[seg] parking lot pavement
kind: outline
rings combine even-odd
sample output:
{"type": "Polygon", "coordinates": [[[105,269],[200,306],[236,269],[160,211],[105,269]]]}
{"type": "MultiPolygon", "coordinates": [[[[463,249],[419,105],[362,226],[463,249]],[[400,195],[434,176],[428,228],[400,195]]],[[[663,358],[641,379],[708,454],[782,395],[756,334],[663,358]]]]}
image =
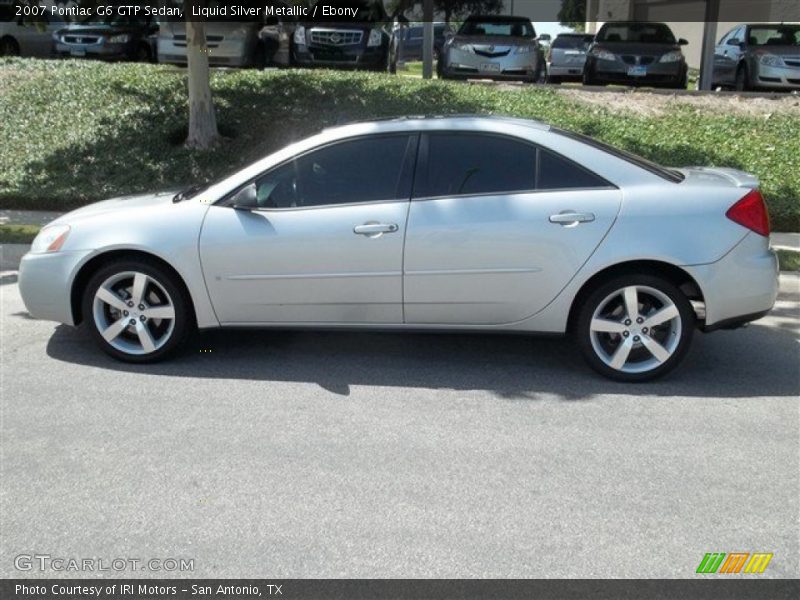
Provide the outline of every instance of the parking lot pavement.
{"type": "MultiPolygon", "coordinates": [[[[19,576],[12,559],[23,552],[65,557],[194,558],[195,577],[691,577],[706,552],[771,552],[775,555],[763,576],[800,577],[797,522],[800,499],[799,278],[784,275],[780,301],[773,315],[744,330],[698,335],[686,363],[669,379],[649,385],[614,384],[590,373],[567,340],[528,337],[277,332],[222,332],[204,335],[190,353],[170,363],[130,367],[103,357],[78,331],[28,318],[12,277],[2,285],[1,522],[0,577],[19,576]]],[[[32,571],[25,576],[72,576],[76,573],[32,571]]],[[[141,571],[140,576],[180,575],[141,571]]]]}

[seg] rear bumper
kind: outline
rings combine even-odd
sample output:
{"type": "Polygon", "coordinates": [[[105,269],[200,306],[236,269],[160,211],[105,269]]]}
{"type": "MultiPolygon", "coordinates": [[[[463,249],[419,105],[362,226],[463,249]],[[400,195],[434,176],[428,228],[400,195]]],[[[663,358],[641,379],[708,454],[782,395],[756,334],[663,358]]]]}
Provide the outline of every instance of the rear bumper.
{"type": "Polygon", "coordinates": [[[550,63],[548,66],[548,75],[555,77],[581,79],[583,71],[583,65],[575,65],[563,66],[550,63]]]}
{"type": "Polygon", "coordinates": [[[711,264],[683,267],[700,285],[705,301],[706,317],[703,328],[707,331],[737,326],[761,317],[768,313],[774,305],[778,294],[779,278],[779,268],[776,254],[768,247],[768,240],[752,232],[746,235],[741,242],[719,261],[711,264]]]}

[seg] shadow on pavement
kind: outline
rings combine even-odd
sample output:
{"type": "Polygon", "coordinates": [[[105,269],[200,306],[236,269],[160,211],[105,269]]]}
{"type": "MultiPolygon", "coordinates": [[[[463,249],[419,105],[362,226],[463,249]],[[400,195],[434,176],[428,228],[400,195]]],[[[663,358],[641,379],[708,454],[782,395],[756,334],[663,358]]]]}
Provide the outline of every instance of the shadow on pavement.
{"type": "Polygon", "coordinates": [[[706,335],[697,332],[687,360],[666,379],[648,384],[625,385],[606,380],[585,366],[575,346],[566,338],[538,338],[526,336],[278,331],[260,330],[221,330],[202,333],[185,353],[168,362],[148,365],[131,365],[115,361],[102,353],[82,331],[59,325],[46,346],[48,355],[57,360],[122,372],[141,372],[149,375],[242,380],[315,383],[329,391],[346,397],[353,386],[370,386],[489,391],[504,399],[543,399],[550,395],[567,400],[588,400],[600,394],[645,395],[687,397],[738,398],[772,396],[796,396],[800,393],[799,346],[795,335],[786,329],[754,325],[744,330],[722,331],[706,335]]]}

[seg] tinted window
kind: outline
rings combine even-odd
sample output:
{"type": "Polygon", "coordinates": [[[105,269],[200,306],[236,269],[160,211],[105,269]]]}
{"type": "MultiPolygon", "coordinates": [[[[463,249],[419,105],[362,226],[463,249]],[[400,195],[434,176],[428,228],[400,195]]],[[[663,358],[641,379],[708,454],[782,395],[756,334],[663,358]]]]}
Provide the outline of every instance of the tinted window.
{"type": "Polygon", "coordinates": [[[794,25],[782,25],[778,26],[755,26],[750,28],[748,41],[750,45],[766,46],[796,46],[800,45],[800,26],[794,25]]]}
{"type": "Polygon", "coordinates": [[[586,50],[591,43],[593,42],[594,36],[589,35],[583,36],[569,36],[559,35],[554,41],[551,48],[558,49],[573,49],[586,50]]]}
{"type": "Polygon", "coordinates": [[[537,183],[537,189],[544,190],[593,188],[600,187],[608,187],[608,183],[603,179],[574,163],[546,150],[540,150],[537,183]]]}
{"type": "Polygon", "coordinates": [[[496,136],[464,134],[434,134],[429,137],[427,185],[423,185],[424,193],[416,195],[435,196],[447,196],[535,190],[536,148],[531,145],[496,136]]]}
{"type": "Polygon", "coordinates": [[[596,38],[597,42],[622,42],[645,43],[676,44],[674,36],[669,27],[662,23],[615,23],[613,24],[607,24],[602,27],[596,38]]]}
{"type": "Polygon", "coordinates": [[[407,148],[409,147],[409,135],[366,138],[332,145],[302,156],[271,171],[256,181],[259,206],[266,208],[288,208],[389,200],[409,197],[408,169],[404,169],[407,148]]]}

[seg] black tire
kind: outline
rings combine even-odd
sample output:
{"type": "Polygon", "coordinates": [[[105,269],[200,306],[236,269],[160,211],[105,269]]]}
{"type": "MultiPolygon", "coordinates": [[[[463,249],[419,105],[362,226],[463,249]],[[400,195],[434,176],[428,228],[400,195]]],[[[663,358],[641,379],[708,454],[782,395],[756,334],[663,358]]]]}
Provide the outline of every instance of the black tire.
{"type": "Polygon", "coordinates": [[[135,62],[150,62],[151,58],[151,52],[149,47],[147,44],[141,43],[137,47],[134,57],[135,62]]]}
{"type": "MultiPolygon", "coordinates": [[[[160,361],[174,354],[183,346],[196,330],[196,323],[190,297],[177,277],[156,262],[144,259],[126,259],[107,264],[99,268],[91,277],[83,293],[82,304],[83,326],[101,349],[117,360],[133,363],[146,363],[160,361]],[[118,285],[126,286],[125,273],[142,273],[150,279],[144,293],[144,302],[149,304],[148,308],[161,308],[162,304],[171,304],[174,310],[174,319],[151,319],[146,323],[151,339],[160,345],[154,351],[138,353],[124,351],[114,346],[103,337],[95,310],[95,295],[103,284],[116,277],[122,278],[118,285]],[[163,291],[167,294],[165,303],[163,299],[163,291]],[[149,282],[155,282],[158,287],[149,282]],[[162,302],[157,302],[161,296],[162,302]]],[[[127,302],[131,313],[131,323],[113,339],[118,345],[128,344],[133,348],[142,339],[134,333],[133,323],[138,315],[137,307],[132,306],[129,298],[127,302]]],[[[105,325],[127,319],[129,314],[109,313],[110,305],[97,309],[105,325]]],[[[116,294],[120,299],[125,292],[121,289],[116,294]]]]}
{"type": "Polygon", "coordinates": [[[549,74],[546,80],[546,83],[556,85],[560,85],[562,82],[561,78],[557,76],[551,76],[549,74]]]}
{"type": "Polygon", "coordinates": [[[584,70],[582,78],[582,84],[585,86],[596,86],[601,85],[593,76],[589,70],[584,70]]]}
{"type": "Polygon", "coordinates": [[[748,68],[745,64],[741,64],[738,68],[736,73],[735,84],[735,91],[750,91],[752,87],[749,80],[748,68]]]}
{"type": "MultiPolygon", "coordinates": [[[[577,314],[572,332],[584,358],[592,369],[608,378],[627,383],[648,381],[664,376],[678,366],[688,351],[695,328],[695,315],[689,300],[674,284],[658,276],[633,274],[615,277],[601,284],[584,297],[577,314]],[[677,311],[677,327],[673,319],[650,329],[642,329],[642,324],[631,323],[629,333],[596,333],[594,341],[591,326],[595,312],[605,305],[606,309],[614,308],[625,319],[624,305],[620,305],[623,296],[608,301],[623,289],[635,286],[640,289],[639,304],[643,312],[641,318],[645,320],[667,304],[660,304],[659,298],[647,290],[655,290],[672,302],[677,311]],[[622,366],[626,371],[612,367],[597,352],[604,352],[604,344],[610,349],[605,358],[612,358],[623,343],[631,344],[630,354],[626,354],[631,363],[625,362],[622,366]],[[668,358],[661,362],[647,349],[639,336],[651,342],[655,340],[664,348],[672,348],[668,358]]],[[[604,317],[615,321],[616,317],[604,317]]],[[[626,322],[619,323],[627,328],[626,322]]]]}
{"type": "Polygon", "coordinates": [[[19,45],[16,40],[10,37],[5,37],[0,40],[0,56],[20,56],[20,49],[19,45]]]}

